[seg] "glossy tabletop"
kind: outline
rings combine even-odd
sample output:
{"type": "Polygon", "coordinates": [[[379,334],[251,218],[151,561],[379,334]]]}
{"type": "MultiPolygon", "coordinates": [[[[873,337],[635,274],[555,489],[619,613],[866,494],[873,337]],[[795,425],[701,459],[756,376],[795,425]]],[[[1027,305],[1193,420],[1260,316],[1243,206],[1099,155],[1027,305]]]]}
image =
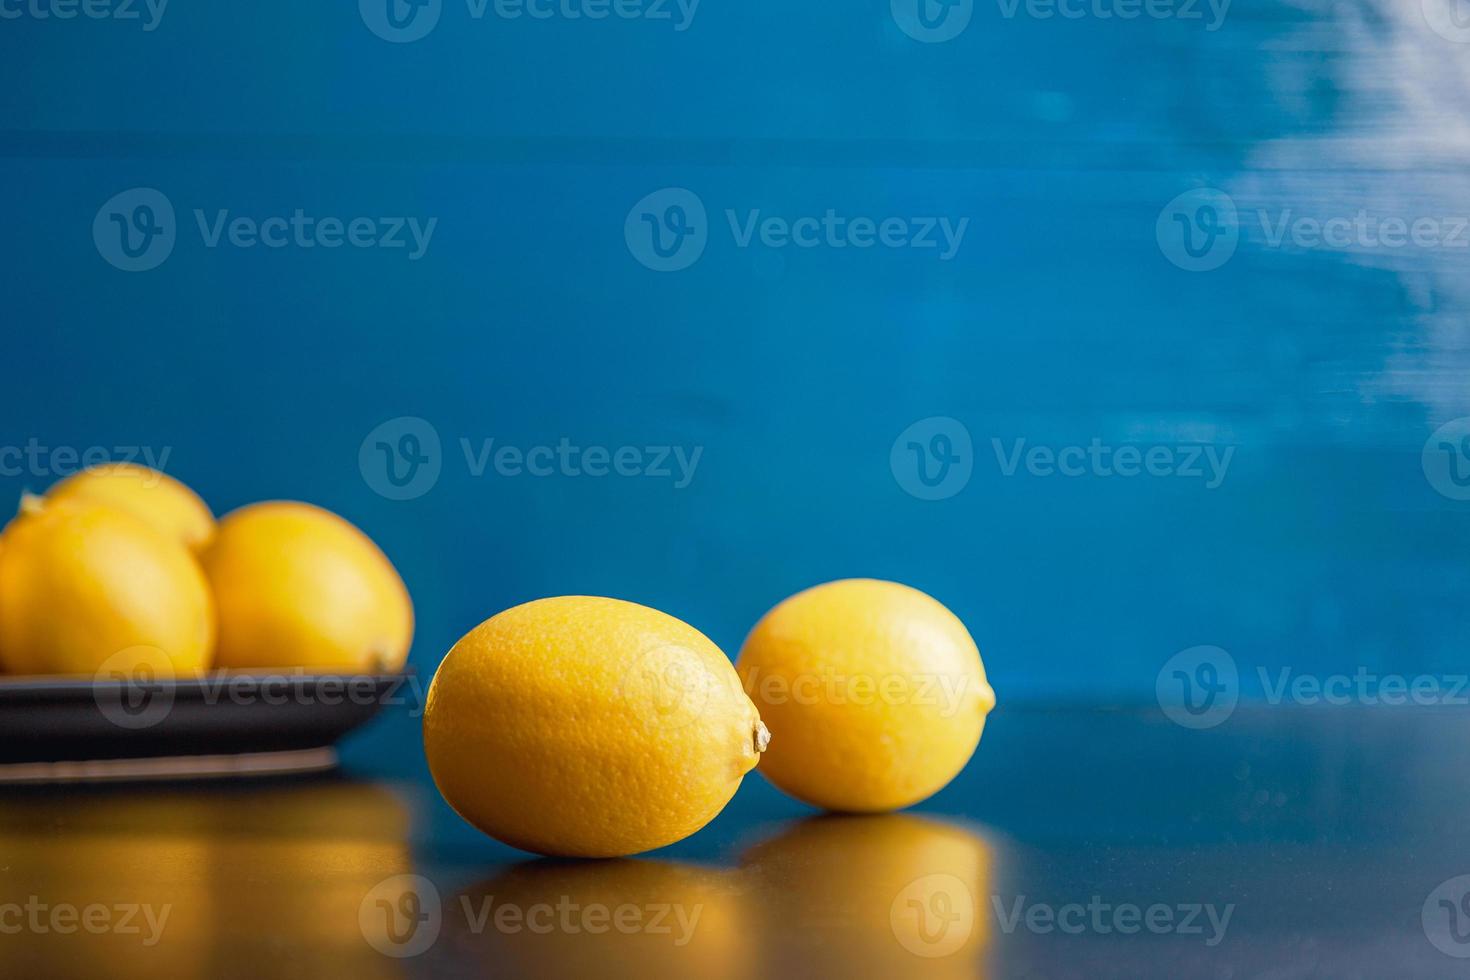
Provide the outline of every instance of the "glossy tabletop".
{"type": "Polygon", "coordinates": [[[376,780],[358,759],[339,774],[244,782],[6,790],[0,812],[0,941],[8,976],[86,976],[883,977],[1449,977],[1462,975],[1470,949],[1470,844],[1462,820],[1470,795],[1470,713],[1452,708],[1239,707],[1222,725],[1200,731],[1177,725],[1156,707],[1032,705],[1000,708],[967,772],[929,803],[905,813],[868,817],[820,816],[785,798],[758,776],[749,777],[727,810],[700,834],[660,852],[629,860],[572,862],[533,858],[497,844],[462,823],[439,798],[423,769],[409,712],[381,720],[403,758],[378,760],[403,776],[376,780]]]}

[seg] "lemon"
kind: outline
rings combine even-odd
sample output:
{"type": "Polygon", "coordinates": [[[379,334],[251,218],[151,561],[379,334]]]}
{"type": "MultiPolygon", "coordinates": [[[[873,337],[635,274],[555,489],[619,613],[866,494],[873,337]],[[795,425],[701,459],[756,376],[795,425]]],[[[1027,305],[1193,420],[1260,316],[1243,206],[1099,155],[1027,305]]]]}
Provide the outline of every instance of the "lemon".
{"type": "Polygon", "coordinates": [[[736,665],[743,683],[776,737],[761,770],[778,787],[809,804],[837,811],[877,812],[903,808],[933,795],[963,769],[979,742],[986,716],[995,703],[976,645],[960,620],[934,598],[897,583],[855,578],[819,585],[788,598],[766,614],[747,638],[736,665]]]}
{"type": "Polygon", "coordinates": [[[27,496],[18,515],[6,529],[0,560],[0,660],[10,672],[95,674],[105,666],[126,672],[142,664],[155,671],[195,672],[209,665],[215,634],[215,615],[208,587],[192,555],[183,546],[127,512],[84,500],[53,500],[27,496]]]}
{"type": "Polygon", "coordinates": [[[52,500],[81,499],[113,506],[131,513],[197,552],[207,545],[214,532],[214,518],[209,508],[191,489],[171,477],[150,468],[128,463],[110,463],[80,471],[56,484],[46,494],[52,500]]]}
{"type": "Polygon", "coordinates": [[[201,558],[215,596],[221,629],[216,664],[229,668],[301,667],[324,670],[378,671],[399,669],[405,662],[413,633],[413,611],[408,593],[396,570],[377,546],[353,525],[326,510],[297,502],[264,502],[243,507],[221,519],[214,541],[201,558]]]}
{"type": "Polygon", "coordinates": [[[723,809],[766,745],[767,733],[725,654],[699,631],[657,610],[612,598],[569,596],[537,600],[511,608],[482,623],[456,643],[439,666],[428,693],[423,722],[425,750],[434,781],[447,802],[472,825],[514,847],[550,855],[602,857],[630,855],[676,842],[701,828],[723,809]]]}

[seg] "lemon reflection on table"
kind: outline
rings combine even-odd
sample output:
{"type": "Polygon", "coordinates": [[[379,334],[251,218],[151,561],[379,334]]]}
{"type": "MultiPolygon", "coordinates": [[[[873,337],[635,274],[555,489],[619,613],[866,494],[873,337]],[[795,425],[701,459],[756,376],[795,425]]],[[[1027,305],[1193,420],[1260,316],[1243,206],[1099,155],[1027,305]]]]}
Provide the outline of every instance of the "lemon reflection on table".
{"type": "Polygon", "coordinates": [[[760,936],[764,973],[864,977],[973,978],[986,976],[991,935],[988,925],[988,901],[995,872],[995,845],[980,832],[960,822],[906,813],[857,816],[825,815],[804,820],[746,850],[740,868],[757,900],[753,934],[760,936]]]}
{"type": "Polygon", "coordinates": [[[581,862],[541,859],[515,864],[443,900],[443,933],[422,962],[430,973],[466,971],[477,976],[622,977],[675,976],[720,979],[800,976],[977,978],[986,976],[990,938],[987,901],[992,889],[993,844],[964,824],[924,816],[896,814],[875,816],[820,816],[789,824],[740,853],[733,867],[713,867],[652,859],[581,862]]]}
{"type": "Polygon", "coordinates": [[[443,936],[428,957],[430,968],[454,960],[456,968],[482,976],[516,976],[641,978],[666,975],[728,980],[755,976],[744,888],[739,875],[725,869],[647,859],[588,861],[537,859],[513,865],[445,900],[443,936]]]}
{"type": "MultiPolygon", "coordinates": [[[[994,846],[982,833],[952,820],[912,814],[814,817],[782,825],[713,866],[646,857],[603,861],[528,860],[491,870],[457,862],[430,870],[414,860],[409,805],[417,790],[332,778],[247,784],[73,788],[36,793],[9,790],[0,813],[0,906],[40,902],[43,927],[4,930],[7,976],[352,976],[357,979],[428,975],[644,978],[663,975],[730,980],[791,974],[865,977],[984,977],[991,945],[987,900],[993,889],[994,846]],[[89,906],[106,906],[111,926],[122,926],[117,909],[133,906],[126,927],[89,931],[80,924],[89,906]],[[53,928],[49,916],[58,907],[72,908],[68,929],[53,928]]],[[[0,913],[0,928],[13,924],[14,913],[0,913]]]]}
{"type": "Polygon", "coordinates": [[[18,920],[12,910],[3,940],[7,970],[17,976],[240,976],[275,961],[304,976],[352,975],[360,980],[401,976],[401,962],[383,957],[365,942],[357,920],[362,897],[388,874],[411,871],[408,810],[399,794],[388,786],[337,779],[209,787],[81,787],[43,794],[9,791],[0,813],[0,903],[21,907],[19,915],[37,917],[33,922],[18,920]]]}

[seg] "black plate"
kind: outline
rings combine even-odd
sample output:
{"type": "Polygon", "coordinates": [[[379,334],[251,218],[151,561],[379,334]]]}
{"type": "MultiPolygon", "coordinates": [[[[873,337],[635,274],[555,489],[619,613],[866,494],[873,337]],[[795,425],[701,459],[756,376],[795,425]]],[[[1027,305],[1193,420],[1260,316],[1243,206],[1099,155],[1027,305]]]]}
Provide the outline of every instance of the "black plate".
{"type": "MultiPolygon", "coordinates": [[[[257,766],[220,759],[278,754],[280,759],[258,771],[328,767],[334,759],[329,747],[348,732],[371,719],[382,707],[406,696],[407,674],[359,675],[218,673],[196,678],[145,681],[52,677],[0,678],[0,766],[21,778],[39,778],[36,764],[170,759],[159,775],[171,769],[186,775],[190,759],[207,772],[257,771],[257,766]]],[[[107,775],[107,765],[88,768],[62,765],[52,773],[57,779],[107,775]]],[[[156,774],[148,767],[119,765],[109,771],[134,775],[156,774]]]]}

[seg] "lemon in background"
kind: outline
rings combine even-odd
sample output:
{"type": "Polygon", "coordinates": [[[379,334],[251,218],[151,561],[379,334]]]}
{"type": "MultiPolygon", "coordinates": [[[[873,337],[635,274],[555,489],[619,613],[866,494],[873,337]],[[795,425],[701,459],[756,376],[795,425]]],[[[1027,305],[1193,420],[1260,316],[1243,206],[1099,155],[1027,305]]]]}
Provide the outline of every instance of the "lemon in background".
{"type": "Polygon", "coordinates": [[[425,751],[435,783],[448,803],[471,824],[509,845],[543,854],[585,857],[621,857],[670,844],[699,830],[722,810],[766,746],[767,734],[724,653],[698,630],[655,609],[611,598],[565,596],[528,602],[491,617],[456,643],[439,666],[428,693],[423,721],[425,751]]]}
{"type": "Polygon", "coordinates": [[[127,463],[109,463],[80,471],[52,486],[45,496],[52,500],[82,500],[108,505],[132,514],[196,552],[204,548],[213,536],[215,524],[213,514],[201,498],[181,482],[161,472],[139,465],[127,463]]]}
{"type": "Polygon", "coordinates": [[[134,656],[156,673],[162,663],[183,674],[208,668],[215,638],[215,614],[208,586],[195,560],[184,546],[128,512],[85,500],[57,500],[28,496],[22,500],[21,512],[6,528],[0,558],[0,661],[10,673],[95,673],[105,665],[127,671],[134,656]]]}
{"type": "Polygon", "coordinates": [[[848,579],[820,585],[790,597],[766,614],[747,638],[736,665],[742,681],[773,734],[773,743],[762,764],[762,772],[781,789],[811,805],[838,811],[877,812],[907,807],[936,793],[964,768],[979,742],[986,717],[995,702],[976,645],[961,621],[939,602],[917,590],[896,583],[867,579],[848,579]]]}
{"type": "Polygon", "coordinates": [[[409,595],[398,573],[380,549],[356,527],[328,511],[304,503],[275,501],[253,504],[230,513],[219,522],[214,541],[201,557],[219,611],[220,637],[215,663],[221,668],[267,668],[290,667],[371,672],[396,670],[405,663],[413,632],[413,613],[409,595]]]}

